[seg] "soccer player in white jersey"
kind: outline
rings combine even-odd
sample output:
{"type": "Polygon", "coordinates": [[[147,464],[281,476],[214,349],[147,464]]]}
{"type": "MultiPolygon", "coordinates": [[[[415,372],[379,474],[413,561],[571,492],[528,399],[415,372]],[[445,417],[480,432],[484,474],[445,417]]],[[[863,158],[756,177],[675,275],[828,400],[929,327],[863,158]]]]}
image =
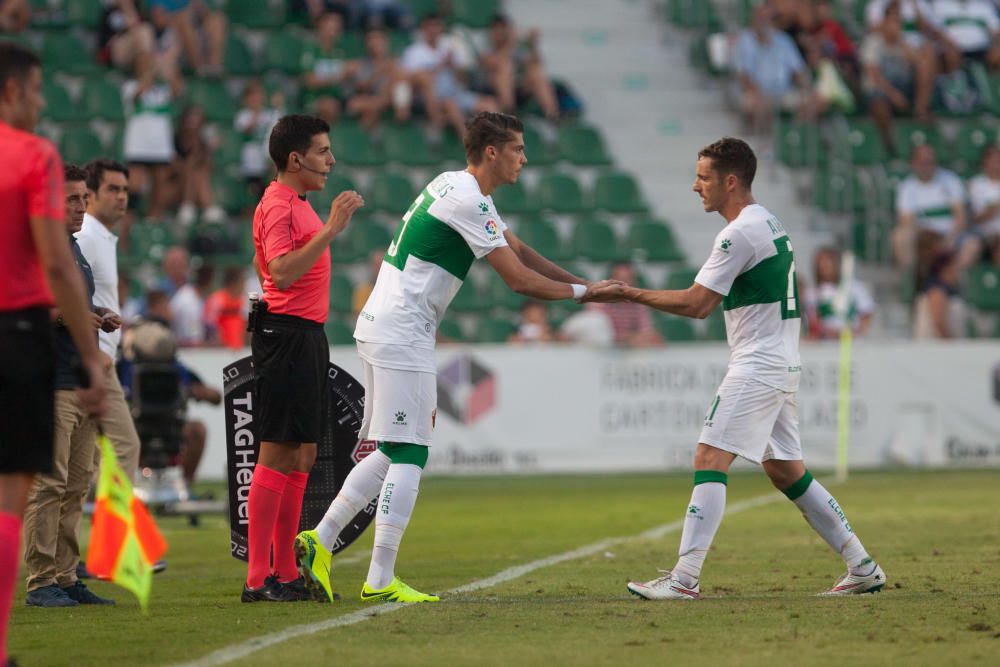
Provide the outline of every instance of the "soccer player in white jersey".
{"type": "Polygon", "coordinates": [[[342,529],[377,496],[373,556],[361,594],[363,600],[410,602],[437,601],[439,597],[418,592],[395,577],[396,556],[417,497],[420,478],[431,445],[436,403],[435,336],[439,323],[475,259],[485,257],[510,288],[522,294],[544,300],[584,298],[589,283],[553,264],[517,238],[504,224],[490,196],[499,186],[516,182],[526,161],[522,125],[514,116],[483,111],[469,121],[464,141],[468,165],[465,170],[442,173],[423,189],[403,216],[387,252],[372,292],[359,316],[355,334],[367,391],[360,438],[378,441],[380,447],[352,469],[317,529],[301,532],[295,540],[299,566],[308,585],[332,598],[329,577],[332,550],[342,529]]]}
{"type": "Polygon", "coordinates": [[[694,489],[686,511],[677,564],[652,581],[628,583],[628,589],[639,597],[656,600],[698,600],[701,569],[724,512],[729,468],[737,456],[761,465],[773,484],[798,506],[807,521],[845,561],[849,570],[825,595],[841,595],[875,592],[885,586],[885,573],[866,552],[836,500],[804,467],[799,435],[796,396],[800,378],[799,339],[801,323],[792,246],[780,221],[752,198],[751,188],[757,161],[750,147],[740,139],[724,138],[700,150],[693,189],[702,198],[705,212],[719,212],[728,224],[717,236],[712,252],[689,289],[666,291],[646,290],[611,283],[592,289],[586,299],[595,301],[628,300],[681,316],[703,319],[722,303],[731,353],[728,371],[707,411],[694,460],[694,489]]]}

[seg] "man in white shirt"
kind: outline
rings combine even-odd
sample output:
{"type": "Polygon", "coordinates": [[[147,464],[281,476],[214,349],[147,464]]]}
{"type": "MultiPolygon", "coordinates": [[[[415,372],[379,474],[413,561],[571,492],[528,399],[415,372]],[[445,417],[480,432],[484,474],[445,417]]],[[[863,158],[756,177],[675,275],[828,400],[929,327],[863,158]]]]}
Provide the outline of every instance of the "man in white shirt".
{"type": "Polygon", "coordinates": [[[970,202],[974,219],[975,229],[979,235],[988,240],[1000,238],[1000,147],[991,144],[984,152],[981,159],[981,172],[970,181],[970,202]]]}
{"type": "Polygon", "coordinates": [[[207,264],[199,267],[195,274],[195,280],[180,287],[170,301],[170,310],[173,314],[172,327],[173,332],[177,338],[178,344],[182,346],[193,346],[205,344],[206,338],[206,328],[204,316],[205,301],[211,289],[214,278],[214,271],[212,266],[207,264]]]}
{"type": "Polygon", "coordinates": [[[943,33],[944,54],[947,71],[951,71],[961,66],[962,59],[966,58],[982,62],[995,69],[1000,65],[1000,14],[990,0],[935,0],[933,7],[935,23],[940,26],[943,33]]]}
{"type": "MultiPolygon", "coordinates": [[[[96,307],[104,307],[116,313],[119,309],[118,296],[117,237],[112,231],[125,216],[128,202],[128,171],[124,165],[109,159],[96,159],[86,165],[88,187],[90,198],[81,230],[75,235],[80,249],[93,271],[95,290],[93,301],[96,307]]],[[[112,442],[121,468],[132,478],[139,464],[140,442],[114,366],[121,337],[120,328],[110,332],[100,331],[99,346],[105,366],[105,387],[107,394],[107,411],[97,424],[112,442]]]]}

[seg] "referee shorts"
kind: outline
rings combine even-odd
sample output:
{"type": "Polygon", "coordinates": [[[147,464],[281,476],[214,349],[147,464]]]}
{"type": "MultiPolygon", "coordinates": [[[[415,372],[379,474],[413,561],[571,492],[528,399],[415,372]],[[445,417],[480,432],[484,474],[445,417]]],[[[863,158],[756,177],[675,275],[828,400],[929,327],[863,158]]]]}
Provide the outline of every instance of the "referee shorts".
{"type": "Polygon", "coordinates": [[[250,343],[254,370],[254,382],[257,437],[259,441],[303,443],[317,443],[321,436],[329,353],[329,348],[322,324],[298,317],[265,312],[261,317],[250,343]]]}
{"type": "Polygon", "coordinates": [[[46,308],[31,308],[0,313],[0,473],[51,473],[53,461],[54,423],[55,359],[53,328],[46,308]]]}

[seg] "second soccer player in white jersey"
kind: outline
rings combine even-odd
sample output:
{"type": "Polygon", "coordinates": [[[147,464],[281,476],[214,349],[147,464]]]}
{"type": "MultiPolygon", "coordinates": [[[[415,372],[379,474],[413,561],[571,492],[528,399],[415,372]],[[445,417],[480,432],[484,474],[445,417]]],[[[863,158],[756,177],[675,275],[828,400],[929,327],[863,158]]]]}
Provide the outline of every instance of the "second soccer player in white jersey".
{"type": "Polygon", "coordinates": [[[590,284],[547,260],[512,234],[500,217],[490,196],[498,186],[515,183],[525,162],[522,124],[512,115],[483,112],[470,119],[464,141],[468,165],[465,170],[441,173],[418,195],[403,217],[388,249],[371,294],[359,316],[355,334],[367,392],[360,438],[378,441],[379,447],[351,471],[317,529],[301,532],[295,541],[300,570],[308,584],[333,599],[329,578],[332,549],[342,529],[377,495],[376,525],[371,565],[360,596],[364,600],[407,602],[437,601],[439,597],[414,590],[394,575],[396,556],[416,501],[421,474],[429,455],[436,404],[435,335],[446,309],[463,282],[474,260],[485,257],[510,288],[522,294],[546,300],[584,298],[590,284]]]}
{"type": "Polygon", "coordinates": [[[694,488],[685,515],[678,560],[672,569],[649,581],[628,583],[628,590],[644,599],[698,600],[701,568],[723,516],[730,465],[738,456],[762,466],[774,485],[796,504],[811,527],[843,558],[849,571],[824,595],[846,595],[880,591],[885,583],[885,574],[867,553],[836,500],[804,467],[799,435],[796,396],[800,378],[799,337],[801,324],[792,245],[779,219],[754,200],[751,190],[757,161],[750,147],[740,139],[724,138],[699,151],[694,190],[702,198],[705,212],[719,212],[728,224],[716,237],[713,250],[689,289],[666,291],[646,290],[609,283],[591,291],[586,300],[603,301],[629,300],[680,316],[704,318],[722,303],[731,353],[728,371],[707,411],[694,460],[694,488]]]}

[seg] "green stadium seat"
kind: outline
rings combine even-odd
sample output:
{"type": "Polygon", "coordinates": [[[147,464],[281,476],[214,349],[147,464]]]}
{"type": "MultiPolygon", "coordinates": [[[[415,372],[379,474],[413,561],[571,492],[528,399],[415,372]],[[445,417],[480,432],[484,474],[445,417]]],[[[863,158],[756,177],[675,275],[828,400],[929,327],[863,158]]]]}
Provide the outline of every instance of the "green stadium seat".
{"type": "Polygon", "coordinates": [[[230,168],[235,170],[241,163],[242,157],[242,150],[246,140],[243,134],[228,126],[219,128],[218,132],[219,146],[213,156],[214,163],[219,168],[225,169],[230,168]]]}
{"type": "Polygon", "coordinates": [[[402,217],[413,202],[419,191],[404,172],[380,171],[374,177],[371,187],[371,206],[373,210],[387,212],[394,216],[402,217]]]}
{"type": "Polygon", "coordinates": [[[523,304],[527,301],[527,297],[512,290],[503,280],[499,275],[492,275],[488,284],[487,294],[489,302],[492,306],[501,308],[512,311],[519,311],[523,304]]]}
{"type": "Polygon", "coordinates": [[[954,157],[978,167],[982,153],[987,146],[997,141],[997,128],[974,119],[966,122],[959,129],[954,146],[954,157]]]}
{"type": "Polygon", "coordinates": [[[64,32],[50,32],[45,35],[40,55],[45,65],[47,72],[62,72],[77,75],[84,75],[94,73],[102,69],[96,61],[94,55],[79,37],[72,33],[64,32]]]}
{"type": "Polygon", "coordinates": [[[379,147],[372,142],[370,136],[363,128],[352,122],[338,122],[331,130],[330,137],[334,155],[338,162],[347,165],[363,167],[364,166],[380,166],[384,164],[385,160],[379,147]]]}
{"type": "Polygon", "coordinates": [[[331,277],[330,283],[329,300],[330,309],[335,313],[340,314],[350,314],[353,310],[353,294],[354,286],[349,278],[340,274],[334,273],[331,277]]]}
{"type": "Polygon", "coordinates": [[[722,308],[718,307],[706,318],[703,339],[709,341],[723,341],[727,340],[727,336],[725,324],[724,312],[722,308]]]}
{"type": "Polygon", "coordinates": [[[777,158],[780,163],[789,167],[814,166],[825,162],[827,153],[822,144],[818,125],[814,123],[803,123],[790,119],[779,117],[775,129],[775,133],[777,145],[777,158]]]}
{"type": "Polygon", "coordinates": [[[572,232],[572,245],[575,256],[600,262],[619,260],[621,256],[613,229],[610,224],[596,219],[585,219],[576,223],[572,232]]]}
{"type": "Polygon", "coordinates": [[[562,213],[571,213],[580,212],[588,209],[583,197],[583,192],[578,182],[569,174],[553,172],[542,176],[539,180],[537,191],[538,200],[541,207],[562,213]]]}
{"type": "Polygon", "coordinates": [[[522,182],[518,181],[512,184],[502,186],[495,191],[493,195],[494,204],[501,216],[531,213],[535,213],[539,210],[539,206],[529,194],[522,182]]]}
{"type": "Polygon", "coordinates": [[[456,313],[473,313],[480,312],[486,309],[488,305],[472,279],[471,280],[468,276],[450,304],[449,309],[456,313]]]}
{"type": "Polygon", "coordinates": [[[67,90],[55,80],[49,78],[43,81],[43,93],[46,103],[44,114],[46,118],[56,121],[73,121],[85,119],[85,115],[77,104],[73,102],[67,90]]]}
{"type": "Polygon", "coordinates": [[[516,332],[517,328],[516,324],[510,320],[502,318],[486,317],[479,320],[476,327],[475,341],[479,343],[506,343],[511,335],[516,332]]]}
{"type": "Polygon", "coordinates": [[[227,39],[224,55],[224,69],[229,76],[244,77],[251,76],[258,73],[259,69],[256,65],[253,54],[247,44],[238,34],[230,33],[227,39]]]}
{"type": "Polygon", "coordinates": [[[898,158],[904,161],[908,161],[914,148],[919,145],[928,144],[934,148],[939,161],[947,161],[946,145],[937,127],[932,125],[924,125],[913,122],[900,121],[893,123],[893,140],[898,158]]]}
{"type": "Polygon", "coordinates": [[[103,0],[66,0],[65,5],[66,17],[67,25],[71,27],[80,27],[89,30],[96,30],[100,24],[104,9],[104,5],[103,0]]]}
{"type": "Polygon", "coordinates": [[[627,246],[634,258],[655,262],[672,262],[683,261],[685,257],[675,238],[671,229],[667,223],[654,220],[635,220],[629,227],[627,238],[627,246]]]}
{"type": "Polygon", "coordinates": [[[100,138],[91,130],[87,126],[81,127],[65,128],[59,142],[59,151],[64,162],[73,164],[82,165],[104,154],[105,150],[100,138]]]}
{"type": "Polygon", "coordinates": [[[610,172],[598,175],[594,187],[594,204],[596,208],[602,209],[615,213],[638,213],[645,212],[648,208],[641,195],[638,184],[632,176],[623,172],[610,172]]]}
{"type": "Polygon", "coordinates": [[[557,162],[559,158],[557,147],[556,145],[545,141],[539,131],[531,125],[525,125],[523,135],[525,146],[525,155],[529,166],[548,166],[557,162]]]}
{"type": "Polygon", "coordinates": [[[487,28],[495,15],[501,11],[499,0],[449,0],[452,11],[452,18],[454,22],[475,29],[487,28]]]}
{"type": "Polygon", "coordinates": [[[350,237],[355,259],[359,261],[365,260],[372,252],[377,250],[382,251],[387,250],[392,240],[392,236],[387,229],[380,224],[371,220],[360,220],[353,223],[350,237]]]}
{"type": "Polygon", "coordinates": [[[223,123],[230,127],[239,107],[238,101],[217,81],[210,79],[199,79],[191,78],[186,85],[187,103],[201,107],[207,120],[223,123]]]}
{"type": "Polygon", "coordinates": [[[117,84],[107,80],[95,79],[89,79],[82,88],[81,106],[88,118],[101,119],[122,124],[125,120],[125,114],[122,99],[121,87],[117,84]]]}
{"type": "Polygon", "coordinates": [[[973,267],[968,271],[963,296],[967,303],[980,310],[992,312],[1000,312],[1000,268],[985,263],[973,267]]]}
{"type": "Polygon", "coordinates": [[[229,177],[218,171],[212,179],[212,188],[216,203],[229,213],[235,215],[239,214],[255,204],[252,200],[248,187],[242,179],[229,177]]]}
{"type": "Polygon", "coordinates": [[[435,166],[438,162],[438,158],[430,148],[419,125],[411,124],[389,124],[383,127],[382,140],[383,148],[386,160],[409,166],[435,166]]]}
{"type": "MultiPolygon", "coordinates": [[[[67,13],[63,7],[50,4],[50,0],[30,0],[29,4],[31,9],[31,28],[35,30],[63,30],[68,27],[67,18],[67,13]]],[[[4,35],[1,39],[8,40],[13,39],[24,46],[30,46],[26,41],[22,43],[18,38],[21,34],[15,35],[4,35]]]]}
{"type": "Polygon", "coordinates": [[[694,326],[690,319],[682,317],[657,313],[654,317],[654,325],[661,335],[668,343],[677,342],[691,342],[696,340],[696,336],[694,326]]]}
{"type": "Polygon", "coordinates": [[[569,259],[572,255],[565,249],[553,224],[543,218],[536,217],[522,219],[516,227],[516,235],[525,243],[548,259],[559,261],[569,259]]]}
{"type": "Polygon", "coordinates": [[[815,175],[814,186],[814,204],[823,211],[830,212],[862,211],[873,203],[876,196],[873,183],[861,172],[854,170],[849,174],[838,172],[832,173],[822,170],[818,170],[815,175]]]}
{"type": "Polygon", "coordinates": [[[225,0],[225,11],[231,23],[253,29],[277,29],[285,25],[285,19],[286,9],[284,0],[225,0]]]}
{"type": "Polygon", "coordinates": [[[466,337],[461,325],[458,321],[451,319],[446,319],[440,322],[438,330],[439,336],[446,339],[450,342],[464,342],[466,337]]]}
{"type": "Polygon", "coordinates": [[[561,156],[576,165],[585,166],[601,166],[610,165],[612,161],[605,148],[602,137],[595,128],[577,124],[560,127],[557,143],[561,156]]]}
{"type": "Polygon", "coordinates": [[[442,134],[441,143],[436,149],[439,158],[439,162],[452,162],[459,163],[464,166],[466,163],[464,144],[455,131],[451,128],[446,128],[442,134]]]}
{"type": "MultiPolygon", "coordinates": [[[[323,190],[309,196],[311,202],[318,215],[325,221],[329,213],[332,202],[341,192],[358,189],[350,177],[339,171],[336,166],[329,175],[325,186],[323,190]]],[[[364,207],[354,216],[355,220],[364,215],[364,207]]]]}
{"type": "Polygon", "coordinates": [[[303,43],[301,38],[295,35],[284,32],[270,33],[266,40],[263,53],[263,69],[276,70],[291,76],[298,76],[302,70],[302,57],[303,43]]]}
{"type": "Polygon", "coordinates": [[[885,158],[884,147],[880,136],[873,122],[864,118],[863,120],[850,120],[846,141],[851,162],[856,165],[868,165],[882,162],[885,158]]]}
{"type": "Polygon", "coordinates": [[[679,268],[671,271],[668,276],[663,289],[672,290],[684,290],[691,287],[698,272],[698,269],[687,267],[689,268],[679,268]]]}
{"type": "Polygon", "coordinates": [[[364,35],[360,32],[347,32],[341,36],[338,45],[343,50],[344,56],[348,59],[357,59],[361,58],[365,55],[364,42],[364,35]]]}
{"type": "Polygon", "coordinates": [[[337,319],[329,318],[323,327],[326,334],[327,340],[330,345],[354,345],[355,341],[353,335],[354,327],[347,324],[337,319]]]}

